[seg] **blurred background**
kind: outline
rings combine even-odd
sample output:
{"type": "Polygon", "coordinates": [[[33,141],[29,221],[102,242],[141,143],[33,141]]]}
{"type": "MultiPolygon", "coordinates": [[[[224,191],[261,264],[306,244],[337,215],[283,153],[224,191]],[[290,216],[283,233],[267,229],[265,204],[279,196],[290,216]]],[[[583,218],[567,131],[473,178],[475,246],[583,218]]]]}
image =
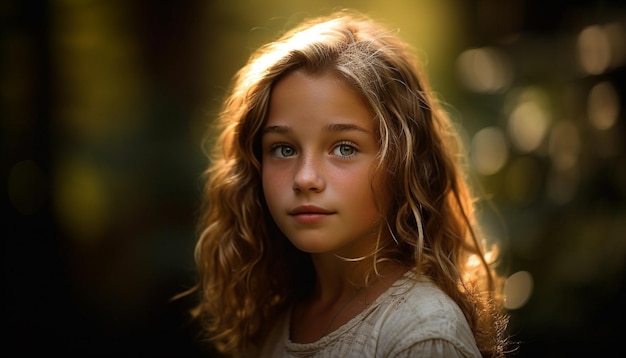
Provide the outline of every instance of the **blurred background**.
{"type": "Polygon", "coordinates": [[[471,174],[497,209],[484,205],[480,212],[489,238],[502,247],[511,333],[521,344],[517,357],[557,357],[590,352],[602,355],[620,347],[624,336],[626,260],[626,139],[624,107],[626,88],[626,6],[620,1],[458,0],[263,1],[234,0],[159,2],[155,1],[89,0],[27,1],[1,1],[0,114],[2,119],[3,247],[3,349],[25,355],[39,351],[82,356],[217,356],[195,340],[195,328],[186,322],[187,300],[170,302],[171,297],[194,283],[193,250],[202,172],[206,164],[200,142],[227,89],[230,78],[254,49],[303,19],[344,7],[355,8],[400,29],[400,35],[415,46],[434,88],[454,120],[467,145],[471,174]]]}

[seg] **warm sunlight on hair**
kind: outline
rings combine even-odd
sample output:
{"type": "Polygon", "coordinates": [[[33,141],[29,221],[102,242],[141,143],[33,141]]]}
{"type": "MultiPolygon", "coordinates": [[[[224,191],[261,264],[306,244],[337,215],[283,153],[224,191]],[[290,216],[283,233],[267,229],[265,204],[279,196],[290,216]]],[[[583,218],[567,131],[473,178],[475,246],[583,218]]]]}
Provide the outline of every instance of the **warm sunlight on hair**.
{"type": "Polygon", "coordinates": [[[333,26],[333,21],[314,25],[309,28],[299,32],[290,31],[285,34],[286,41],[279,43],[270,43],[262,47],[255,58],[250,62],[246,71],[245,76],[242,80],[243,88],[247,88],[257,83],[266,75],[266,71],[271,67],[282,60],[292,52],[297,52],[300,48],[304,49],[310,46],[317,42],[324,43],[324,36],[332,36],[333,26]]]}

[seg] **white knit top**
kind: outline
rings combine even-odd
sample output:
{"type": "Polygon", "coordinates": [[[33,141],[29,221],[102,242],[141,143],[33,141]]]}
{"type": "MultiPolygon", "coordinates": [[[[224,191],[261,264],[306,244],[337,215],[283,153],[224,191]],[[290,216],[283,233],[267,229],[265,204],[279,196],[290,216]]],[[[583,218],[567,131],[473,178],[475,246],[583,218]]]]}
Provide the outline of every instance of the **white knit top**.
{"type": "Polygon", "coordinates": [[[290,311],[278,319],[262,347],[251,348],[242,357],[338,357],[342,358],[361,357],[481,357],[473,335],[461,310],[442,290],[425,278],[415,279],[413,274],[407,273],[397,281],[362,312],[334,331],[314,342],[304,344],[292,342],[289,337],[290,311]]]}

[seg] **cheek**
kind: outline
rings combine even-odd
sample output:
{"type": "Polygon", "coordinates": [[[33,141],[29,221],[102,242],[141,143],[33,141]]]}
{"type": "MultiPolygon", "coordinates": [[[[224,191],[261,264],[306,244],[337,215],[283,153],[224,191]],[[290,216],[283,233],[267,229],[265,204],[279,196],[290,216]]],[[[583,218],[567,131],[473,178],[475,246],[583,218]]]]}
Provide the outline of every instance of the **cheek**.
{"type": "MultiPolygon", "coordinates": [[[[361,181],[358,186],[361,193],[368,193],[365,195],[361,195],[360,204],[364,208],[369,208],[368,212],[373,215],[374,213],[378,216],[386,216],[386,213],[389,209],[392,201],[392,197],[386,182],[385,178],[381,176],[377,176],[373,180],[369,179],[361,181]]],[[[356,190],[357,185],[355,185],[348,190],[356,190]]],[[[363,177],[371,178],[370,174],[363,177]]]]}
{"type": "Polygon", "coordinates": [[[262,171],[261,180],[262,187],[263,193],[265,197],[268,202],[271,200],[272,193],[271,192],[271,186],[268,184],[272,182],[272,181],[270,177],[266,172],[267,171],[262,171]]]}
{"type": "Polygon", "coordinates": [[[393,193],[386,177],[379,176],[374,182],[373,187],[376,194],[375,199],[379,207],[381,212],[386,213],[391,208],[393,200],[393,193]]]}
{"type": "Polygon", "coordinates": [[[261,178],[262,180],[262,187],[263,191],[267,204],[271,209],[276,202],[279,198],[281,192],[284,191],[285,179],[286,176],[277,174],[275,171],[267,170],[263,170],[261,178]]]}
{"type": "Polygon", "coordinates": [[[377,186],[372,184],[367,173],[362,173],[358,174],[353,174],[348,176],[346,180],[341,181],[341,185],[337,187],[340,196],[343,196],[345,200],[351,203],[353,207],[357,209],[361,214],[378,212],[378,208],[376,206],[376,202],[375,195],[379,195],[377,192],[377,186]],[[354,179],[358,177],[358,181],[354,179]]]}

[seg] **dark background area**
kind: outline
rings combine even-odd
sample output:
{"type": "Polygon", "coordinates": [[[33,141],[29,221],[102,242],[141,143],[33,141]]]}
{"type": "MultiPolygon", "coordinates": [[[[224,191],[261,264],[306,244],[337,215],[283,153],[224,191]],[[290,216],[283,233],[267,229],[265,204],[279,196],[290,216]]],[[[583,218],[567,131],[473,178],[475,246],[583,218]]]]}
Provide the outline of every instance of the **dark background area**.
{"type": "Polygon", "coordinates": [[[228,80],[253,49],[299,19],[340,7],[353,7],[396,24],[404,36],[429,55],[427,73],[470,139],[484,128],[500,128],[510,144],[516,133],[506,136],[514,94],[525,89],[549,104],[548,129],[566,128],[563,140],[571,155],[566,170],[557,170],[551,145],[556,129],[531,151],[508,144],[506,157],[496,171],[474,173],[501,213],[501,227],[487,214],[487,225],[502,242],[507,272],[526,272],[533,282],[527,301],[510,311],[512,338],[521,342],[518,357],[557,357],[585,353],[600,355],[620,350],[623,337],[626,267],[626,135],[624,117],[626,61],[626,7],[620,1],[344,1],[262,2],[246,1],[8,1],[0,3],[0,115],[2,119],[3,249],[3,350],[24,356],[37,352],[70,356],[99,356],[184,357],[215,356],[195,340],[196,328],[186,322],[190,299],[170,302],[171,297],[194,283],[193,249],[201,183],[199,178],[206,164],[200,141],[228,86],[228,80]],[[477,90],[463,85],[456,67],[466,49],[494,48],[507,55],[510,71],[494,77],[501,86],[477,90]],[[588,27],[612,29],[611,63],[594,72],[579,70],[575,42],[588,27]],[[590,124],[591,93],[597,84],[608,84],[609,92],[599,96],[601,118],[613,118],[605,127],[590,124]]]}

